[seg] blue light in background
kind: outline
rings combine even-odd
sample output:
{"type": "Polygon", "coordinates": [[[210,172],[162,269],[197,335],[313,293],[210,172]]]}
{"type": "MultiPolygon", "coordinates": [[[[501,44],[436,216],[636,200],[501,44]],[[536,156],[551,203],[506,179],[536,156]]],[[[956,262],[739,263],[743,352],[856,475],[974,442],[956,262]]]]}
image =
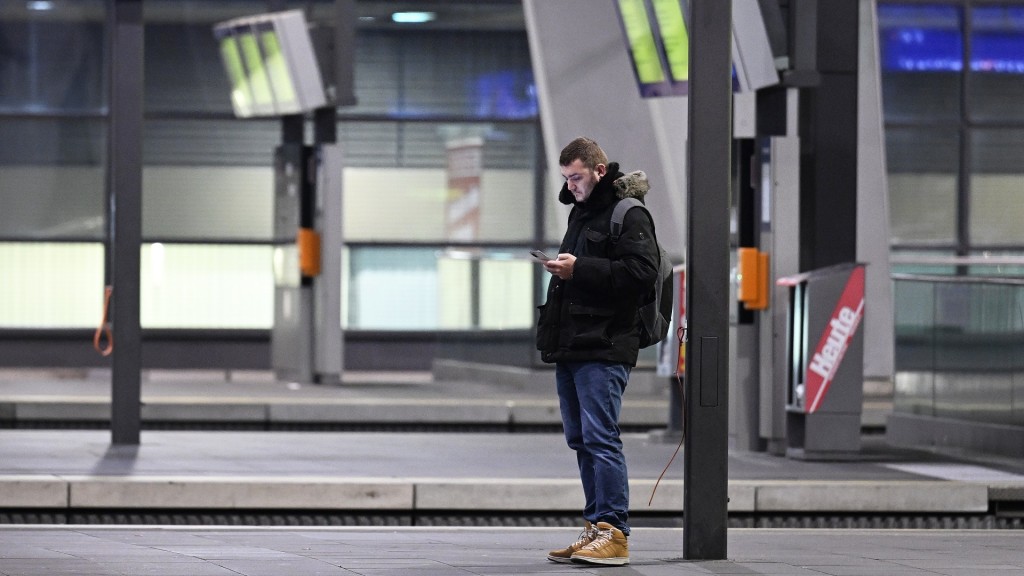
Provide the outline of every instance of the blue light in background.
{"type": "Polygon", "coordinates": [[[972,13],[974,31],[972,38],[971,70],[976,72],[995,73],[1024,74],[1024,8],[996,7],[980,7],[974,9],[972,13]]]}
{"type": "Polygon", "coordinates": [[[477,116],[492,116],[504,118],[529,118],[537,115],[538,109],[535,86],[530,71],[518,70],[506,70],[481,74],[476,79],[473,87],[474,101],[478,103],[476,112],[477,116]]]}
{"type": "Polygon", "coordinates": [[[885,4],[878,7],[880,31],[880,48],[883,70],[901,72],[960,72],[963,68],[963,47],[960,12],[953,6],[930,6],[895,4],[885,4]]]}
{"type": "MultiPolygon", "coordinates": [[[[878,8],[882,70],[890,72],[962,72],[964,68],[964,50],[961,15],[958,7],[935,5],[882,4],[878,8]]],[[[971,40],[972,51],[970,70],[981,73],[1024,74],[1024,7],[982,7],[972,9],[973,32],[971,40]]]]}

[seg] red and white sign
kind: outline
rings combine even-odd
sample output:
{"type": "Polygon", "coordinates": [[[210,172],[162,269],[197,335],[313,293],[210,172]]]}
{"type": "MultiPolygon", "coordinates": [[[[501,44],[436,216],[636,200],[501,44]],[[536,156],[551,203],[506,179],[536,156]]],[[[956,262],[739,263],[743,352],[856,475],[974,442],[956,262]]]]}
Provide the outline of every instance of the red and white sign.
{"type": "Polygon", "coordinates": [[[805,389],[805,413],[814,413],[821,405],[827,393],[828,389],[863,318],[864,312],[864,267],[856,267],[852,272],[812,357],[807,367],[805,389]]]}
{"type": "Polygon", "coordinates": [[[468,138],[447,143],[447,195],[445,209],[446,236],[450,240],[473,241],[478,238],[480,215],[483,142],[482,138],[468,138]]]}

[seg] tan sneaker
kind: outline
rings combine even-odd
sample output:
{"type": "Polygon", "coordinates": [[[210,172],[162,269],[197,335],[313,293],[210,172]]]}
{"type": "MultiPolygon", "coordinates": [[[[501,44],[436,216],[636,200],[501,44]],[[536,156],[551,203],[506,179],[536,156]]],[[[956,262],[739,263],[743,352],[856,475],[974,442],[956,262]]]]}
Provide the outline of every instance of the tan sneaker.
{"type": "Polygon", "coordinates": [[[585,527],[574,543],[567,547],[562,549],[550,551],[547,556],[549,560],[562,563],[570,563],[572,557],[576,552],[592,542],[598,535],[596,527],[590,522],[586,521],[585,527]]]}
{"type": "Polygon", "coordinates": [[[572,562],[606,565],[624,565],[629,563],[628,543],[627,538],[620,530],[605,522],[596,523],[597,537],[570,556],[572,562]]]}

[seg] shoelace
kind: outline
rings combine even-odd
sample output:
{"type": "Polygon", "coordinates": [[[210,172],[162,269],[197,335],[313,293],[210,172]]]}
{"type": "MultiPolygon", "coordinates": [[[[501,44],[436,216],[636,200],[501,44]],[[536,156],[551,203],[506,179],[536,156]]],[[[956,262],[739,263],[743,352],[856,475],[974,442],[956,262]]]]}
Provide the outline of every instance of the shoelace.
{"type": "Polygon", "coordinates": [[[577,548],[581,547],[590,542],[597,537],[598,531],[594,528],[589,529],[584,528],[579,535],[577,541],[574,543],[573,548],[577,548]]]}
{"type": "Polygon", "coordinates": [[[593,550],[599,548],[612,539],[613,535],[612,530],[598,530],[597,534],[593,540],[582,549],[588,550],[593,550]]]}

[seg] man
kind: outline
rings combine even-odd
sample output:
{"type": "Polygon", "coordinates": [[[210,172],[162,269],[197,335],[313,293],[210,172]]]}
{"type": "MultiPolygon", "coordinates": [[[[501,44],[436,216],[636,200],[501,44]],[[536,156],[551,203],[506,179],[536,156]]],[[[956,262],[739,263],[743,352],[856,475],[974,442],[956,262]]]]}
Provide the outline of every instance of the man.
{"type": "Polygon", "coordinates": [[[618,425],[622,396],[639,351],[637,314],[640,297],[651,290],[657,277],[659,255],[651,219],[645,210],[628,210],[618,240],[613,243],[610,237],[610,218],[618,198],[631,195],[642,198],[648,187],[642,171],[623,176],[595,141],[580,137],[568,144],[559,155],[560,171],[566,181],[559,194],[560,202],[573,205],[558,256],[543,263],[551,275],[546,302],[540,309],[536,342],[543,361],[556,364],[556,381],[564,432],[568,446],[576,452],[586,503],[583,513],[586,526],[576,542],[563,549],[550,551],[548,557],[551,561],[619,565],[628,564],[628,477],[618,425]]]}

